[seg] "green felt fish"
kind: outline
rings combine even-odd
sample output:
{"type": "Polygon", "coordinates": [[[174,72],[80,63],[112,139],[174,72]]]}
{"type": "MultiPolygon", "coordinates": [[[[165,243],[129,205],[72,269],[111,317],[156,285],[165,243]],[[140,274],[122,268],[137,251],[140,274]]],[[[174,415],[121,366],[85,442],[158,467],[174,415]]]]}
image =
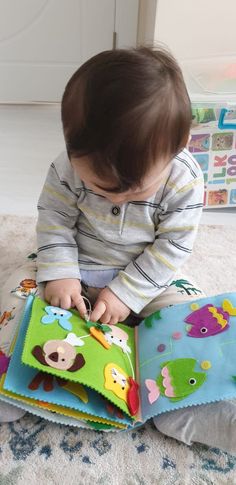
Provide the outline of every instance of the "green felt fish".
{"type": "Polygon", "coordinates": [[[148,397],[150,404],[154,403],[158,398],[161,395],[168,397],[174,402],[183,399],[200,388],[206,379],[206,373],[202,372],[198,372],[194,370],[195,364],[198,362],[192,358],[181,358],[178,359],[167,361],[161,364],[161,372],[157,377],[156,381],[151,379],[146,379],[145,384],[149,392],[148,397]]]}

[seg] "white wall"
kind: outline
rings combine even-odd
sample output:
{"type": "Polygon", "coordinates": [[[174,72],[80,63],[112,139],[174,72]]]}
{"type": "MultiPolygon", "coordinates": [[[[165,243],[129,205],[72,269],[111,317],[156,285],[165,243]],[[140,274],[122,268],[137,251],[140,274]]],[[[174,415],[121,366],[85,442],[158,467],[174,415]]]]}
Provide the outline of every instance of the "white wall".
{"type": "Polygon", "coordinates": [[[154,37],[156,41],[161,41],[168,45],[172,52],[179,61],[190,60],[201,57],[232,56],[236,56],[236,0],[157,0],[157,11],[154,37]]]}

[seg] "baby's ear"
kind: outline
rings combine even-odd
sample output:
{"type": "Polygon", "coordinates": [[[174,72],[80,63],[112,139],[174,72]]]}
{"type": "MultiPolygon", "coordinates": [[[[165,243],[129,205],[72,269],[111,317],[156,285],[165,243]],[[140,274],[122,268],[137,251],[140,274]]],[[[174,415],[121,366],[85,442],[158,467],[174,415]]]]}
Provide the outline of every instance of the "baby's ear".
{"type": "Polygon", "coordinates": [[[66,370],[73,372],[80,369],[81,368],[85,365],[85,361],[83,355],[81,354],[77,354],[75,358],[74,362],[71,367],[66,370]]]}
{"type": "Polygon", "coordinates": [[[43,350],[41,346],[37,345],[33,348],[32,353],[33,355],[41,364],[49,366],[45,359],[43,350]]]}

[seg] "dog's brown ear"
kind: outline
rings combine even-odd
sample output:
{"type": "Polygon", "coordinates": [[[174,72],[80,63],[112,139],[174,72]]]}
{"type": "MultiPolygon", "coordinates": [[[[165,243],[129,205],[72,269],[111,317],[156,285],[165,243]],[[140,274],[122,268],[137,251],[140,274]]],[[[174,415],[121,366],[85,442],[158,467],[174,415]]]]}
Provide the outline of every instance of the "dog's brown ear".
{"type": "Polygon", "coordinates": [[[33,355],[41,364],[49,366],[45,359],[43,350],[41,346],[37,345],[33,348],[32,353],[33,355]]]}
{"type": "Polygon", "coordinates": [[[68,371],[73,372],[80,369],[85,365],[85,361],[83,355],[81,354],[77,354],[75,358],[74,362],[71,367],[67,369],[68,371]]]}

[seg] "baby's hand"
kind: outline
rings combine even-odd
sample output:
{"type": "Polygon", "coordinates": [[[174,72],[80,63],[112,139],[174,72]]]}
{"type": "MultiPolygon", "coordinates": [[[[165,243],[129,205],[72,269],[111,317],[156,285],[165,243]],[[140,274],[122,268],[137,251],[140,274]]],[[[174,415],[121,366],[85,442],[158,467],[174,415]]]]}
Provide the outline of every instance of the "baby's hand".
{"type": "Polygon", "coordinates": [[[79,279],[59,279],[61,280],[48,281],[45,286],[44,295],[45,299],[53,306],[59,307],[65,309],[69,309],[72,307],[76,307],[80,314],[83,319],[87,312],[86,307],[83,299],[81,295],[81,285],[79,279]]]}
{"type": "Polygon", "coordinates": [[[100,293],[95,303],[93,311],[91,315],[90,320],[95,322],[99,320],[101,323],[113,325],[119,322],[123,321],[127,318],[131,311],[109,288],[104,288],[100,293]]]}

